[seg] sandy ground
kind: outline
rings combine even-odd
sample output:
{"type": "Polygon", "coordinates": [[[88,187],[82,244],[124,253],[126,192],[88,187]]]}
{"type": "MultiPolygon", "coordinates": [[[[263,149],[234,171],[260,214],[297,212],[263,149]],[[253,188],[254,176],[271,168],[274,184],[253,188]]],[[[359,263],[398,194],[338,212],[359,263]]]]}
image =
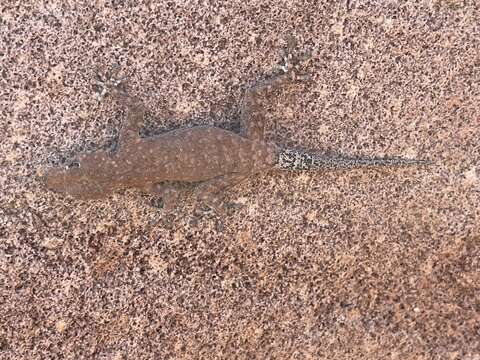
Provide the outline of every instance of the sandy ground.
{"type": "Polygon", "coordinates": [[[480,24],[479,1],[442,0],[317,2],[313,1],[160,1],[138,6],[118,1],[3,1],[0,11],[0,359],[444,359],[480,360],[480,24]],[[230,208],[226,216],[200,210],[188,191],[178,204],[178,214],[167,216],[152,196],[131,190],[100,201],[82,202],[47,191],[36,175],[78,152],[107,147],[114,143],[125,112],[111,98],[97,103],[93,85],[96,70],[117,62],[130,77],[129,89],[144,100],[148,108],[144,133],[149,135],[184,126],[207,124],[238,130],[240,105],[246,86],[278,72],[281,51],[287,47],[311,51],[312,56],[303,69],[313,77],[310,84],[295,84],[278,93],[268,106],[268,138],[282,145],[345,155],[414,157],[434,160],[430,167],[307,173],[270,172],[254,176],[224,194],[230,208]]]}

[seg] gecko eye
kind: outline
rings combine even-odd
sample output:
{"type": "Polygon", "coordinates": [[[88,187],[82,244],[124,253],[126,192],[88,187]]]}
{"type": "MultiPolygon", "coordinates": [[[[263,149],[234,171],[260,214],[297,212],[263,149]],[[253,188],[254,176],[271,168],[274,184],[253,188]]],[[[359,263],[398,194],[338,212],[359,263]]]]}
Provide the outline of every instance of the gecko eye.
{"type": "Polygon", "coordinates": [[[78,168],[80,167],[80,163],[76,161],[74,161],[66,165],[66,169],[78,168]]]}

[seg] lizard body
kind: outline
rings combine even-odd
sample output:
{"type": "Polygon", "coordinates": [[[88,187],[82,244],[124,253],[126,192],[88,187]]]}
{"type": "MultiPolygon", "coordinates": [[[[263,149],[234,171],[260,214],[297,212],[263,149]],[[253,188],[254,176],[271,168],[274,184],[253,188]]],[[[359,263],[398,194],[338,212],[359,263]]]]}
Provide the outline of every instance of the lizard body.
{"type": "Polygon", "coordinates": [[[83,154],[78,157],[78,167],[50,169],[45,179],[49,188],[72,195],[78,198],[86,199],[103,197],[120,188],[139,188],[148,190],[157,183],[174,181],[193,182],[208,181],[229,174],[246,174],[256,173],[273,167],[277,150],[275,145],[248,139],[234,133],[212,126],[197,126],[197,127],[174,130],[158,136],[147,138],[139,138],[127,143],[123,143],[118,151],[112,154],[102,151],[83,154]]]}
{"type": "Polygon", "coordinates": [[[203,126],[174,130],[158,136],[147,138],[141,138],[139,132],[144,116],[144,106],[140,100],[117,91],[116,93],[127,107],[126,123],[119,132],[118,149],[112,154],[102,150],[91,153],[80,154],[74,166],[50,169],[45,176],[46,186],[55,191],[67,194],[83,200],[105,197],[118,189],[127,188],[139,188],[163,197],[166,206],[170,209],[179,192],[167,183],[178,181],[187,182],[199,182],[198,199],[208,201],[223,189],[241,181],[250,175],[273,168],[299,170],[330,168],[346,168],[366,166],[380,166],[422,164],[427,161],[404,159],[382,159],[334,158],[281,148],[265,140],[264,131],[265,114],[259,100],[277,88],[296,79],[287,71],[286,73],[247,89],[241,115],[244,133],[239,135],[213,126],[203,126]]]}

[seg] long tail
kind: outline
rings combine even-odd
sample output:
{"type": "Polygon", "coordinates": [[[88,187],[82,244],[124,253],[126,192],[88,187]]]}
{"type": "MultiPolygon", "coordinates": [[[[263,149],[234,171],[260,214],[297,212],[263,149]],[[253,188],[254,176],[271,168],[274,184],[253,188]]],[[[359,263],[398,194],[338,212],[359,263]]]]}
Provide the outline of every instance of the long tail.
{"type": "Polygon", "coordinates": [[[289,170],[306,170],[329,169],[344,169],[362,167],[394,166],[425,165],[431,164],[432,162],[428,160],[407,159],[397,158],[357,158],[329,157],[295,150],[287,149],[282,149],[278,152],[276,161],[275,168],[289,170]]]}

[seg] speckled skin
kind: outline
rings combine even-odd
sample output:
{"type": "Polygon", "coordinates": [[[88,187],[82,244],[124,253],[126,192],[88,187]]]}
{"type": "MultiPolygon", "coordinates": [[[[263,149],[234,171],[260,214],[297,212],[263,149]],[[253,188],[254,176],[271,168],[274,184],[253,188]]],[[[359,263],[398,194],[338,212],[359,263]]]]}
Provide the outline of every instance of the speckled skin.
{"type": "Polygon", "coordinates": [[[80,166],[66,169],[53,169],[48,172],[47,183],[49,188],[67,193],[83,199],[102,197],[119,188],[147,188],[159,182],[170,181],[201,182],[214,179],[229,174],[252,174],[272,167],[275,161],[276,147],[262,142],[248,139],[231,132],[211,126],[201,126],[172,131],[154,138],[139,138],[123,145],[119,151],[113,154],[109,154],[103,151],[78,156],[80,166]]]}
{"type": "Polygon", "coordinates": [[[332,157],[316,154],[304,153],[306,152],[290,149],[282,149],[278,152],[275,164],[275,169],[290,170],[295,170],[299,171],[304,170],[331,169],[344,169],[360,167],[398,166],[430,164],[431,162],[427,160],[408,159],[396,158],[359,158],[337,157],[332,157]]]}
{"type": "Polygon", "coordinates": [[[215,195],[225,188],[241,181],[250,175],[272,168],[296,170],[304,170],[324,168],[347,168],[365,166],[405,165],[425,163],[420,160],[398,159],[367,159],[331,158],[281,148],[264,140],[264,122],[265,114],[259,103],[259,97],[267,95],[277,87],[296,79],[291,73],[286,73],[247,89],[241,115],[244,132],[240,135],[212,126],[200,126],[176,130],[152,138],[140,138],[139,131],[143,121],[144,109],[141,101],[120,91],[114,91],[128,108],[126,124],[120,131],[117,151],[112,154],[102,151],[80,155],[73,166],[48,170],[45,178],[47,186],[54,191],[60,192],[85,200],[105,197],[118,189],[127,188],[139,188],[163,197],[166,207],[171,209],[178,195],[176,188],[166,184],[174,182],[200,182],[197,193],[199,199],[212,205],[216,200],[215,195]]]}
{"type": "Polygon", "coordinates": [[[242,123],[245,132],[241,135],[211,126],[201,126],[176,130],[152,138],[140,138],[139,131],[143,120],[144,108],[140,100],[119,91],[114,92],[128,108],[126,125],[120,130],[118,150],[111,154],[104,151],[81,154],[71,167],[50,169],[45,176],[46,186],[55,191],[67,194],[83,200],[102,198],[121,188],[139,188],[163,197],[167,207],[171,207],[178,194],[174,187],[161,183],[174,181],[193,182],[201,182],[198,191],[199,200],[209,201],[215,193],[242,180],[250,175],[273,167],[277,157],[278,150],[275,145],[264,141],[264,114],[256,98],[267,94],[276,87],[292,80],[291,74],[285,74],[248,89],[242,111],[242,123]]]}

